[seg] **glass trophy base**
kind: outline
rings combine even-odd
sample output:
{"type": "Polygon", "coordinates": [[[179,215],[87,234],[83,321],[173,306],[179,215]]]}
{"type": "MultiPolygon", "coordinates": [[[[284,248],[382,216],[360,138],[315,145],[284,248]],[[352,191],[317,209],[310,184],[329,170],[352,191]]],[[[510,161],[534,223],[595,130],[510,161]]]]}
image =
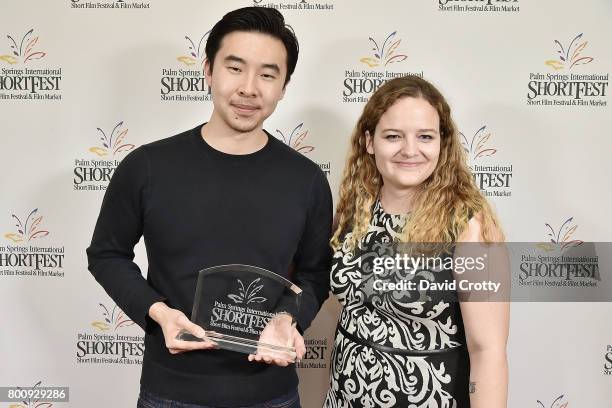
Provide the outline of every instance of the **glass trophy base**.
{"type": "Polygon", "coordinates": [[[183,331],[176,337],[180,340],[195,341],[211,341],[221,349],[292,362],[296,360],[297,355],[292,340],[296,324],[294,316],[298,316],[302,290],[286,278],[268,270],[254,266],[239,264],[229,264],[210,267],[199,271],[192,312],[191,321],[205,330],[204,338],[199,339],[183,331]]]}
{"type": "Polygon", "coordinates": [[[204,339],[195,336],[185,330],[181,330],[176,339],[186,341],[209,341],[215,343],[218,348],[248,354],[257,354],[276,359],[281,359],[290,362],[295,362],[296,356],[296,352],[294,347],[279,346],[271,344],[215,332],[213,331],[206,331],[206,338],[204,339]]]}

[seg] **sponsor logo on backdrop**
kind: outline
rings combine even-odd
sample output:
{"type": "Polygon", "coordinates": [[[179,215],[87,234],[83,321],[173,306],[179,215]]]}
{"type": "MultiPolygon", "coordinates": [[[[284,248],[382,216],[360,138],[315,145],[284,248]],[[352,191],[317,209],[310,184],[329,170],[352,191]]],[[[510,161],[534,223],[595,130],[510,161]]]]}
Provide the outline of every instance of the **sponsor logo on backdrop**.
{"type": "Polygon", "coordinates": [[[604,360],[603,373],[608,376],[612,375],[612,345],[607,345],[606,350],[604,356],[604,360]]]}
{"type": "Polygon", "coordinates": [[[545,60],[543,65],[547,68],[546,72],[530,72],[527,87],[527,106],[558,106],[579,107],[607,107],[607,101],[609,72],[598,72],[596,60],[588,50],[588,42],[581,33],[564,43],[558,40],[553,41],[554,47],[549,51],[554,54],[554,58],[545,60]]]}
{"type": "Polygon", "coordinates": [[[271,8],[284,11],[290,11],[294,10],[299,11],[330,11],[334,10],[334,2],[328,2],[308,0],[293,0],[274,2],[266,0],[252,0],[252,5],[255,6],[271,8]]]}
{"type": "Polygon", "coordinates": [[[91,139],[97,141],[97,145],[93,146],[88,149],[88,156],[80,158],[74,159],[73,178],[73,189],[77,191],[105,191],[112,176],[124,155],[135,148],[134,144],[128,142],[128,128],[124,128],[124,122],[122,121],[113,126],[112,130],[104,130],[100,128],[96,128],[96,139],[91,139]]]}
{"type": "Polygon", "coordinates": [[[573,223],[573,217],[570,217],[562,223],[558,230],[555,230],[549,223],[545,223],[545,225],[548,229],[548,236],[549,242],[539,244],[541,248],[548,252],[551,252],[556,250],[563,252],[570,248],[579,246],[583,244],[582,240],[573,239],[573,234],[579,226],[573,223]]]}
{"type": "Polygon", "coordinates": [[[510,197],[512,192],[511,189],[513,173],[513,164],[503,163],[497,159],[498,150],[490,145],[492,134],[485,125],[479,129],[470,137],[460,132],[460,139],[468,160],[468,165],[473,175],[476,184],[481,192],[488,197],[510,197]]]}
{"type": "Polygon", "coordinates": [[[476,13],[480,12],[485,13],[506,13],[510,12],[514,13],[518,13],[520,10],[519,0],[438,0],[438,11],[451,12],[476,13]]]}
{"type": "MultiPolygon", "coordinates": [[[[315,151],[315,147],[308,144],[306,140],[308,135],[308,130],[303,127],[303,122],[295,127],[291,132],[284,132],[276,128],[276,132],[284,143],[298,152],[308,156],[311,152],[315,151]]],[[[331,174],[331,161],[325,162],[316,162],[324,173],[328,176],[331,174]]]]}
{"type": "Polygon", "coordinates": [[[76,346],[76,362],[80,364],[106,364],[141,365],[144,349],[144,336],[141,335],[142,331],[124,313],[120,308],[113,304],[109,307],[103,303],[99,303],[99,313],[88,329],[78,332],[76,346]]]}
{"type": "Polygon", "coordinates": [[[6,35],[7,40],[0,44],[0,100],[31,100],[48,101],[61,100],[62,95],[60,87],[62,78],[62,68],[47,66],[47,52],[43,50],[40,38],[32,28],[22,36],[6,35]]]}
{"type": "Polygon", "coordinates": [[[126,316],[122,310],[115,305],[110,310],[106,305],[99,303],[101,309],[101,320],[96,320],[91,323],[91,326],[95,328],[99,331],[116,331],[123,327],[128,327],[136,324],[126,316]]]}
{"type": "Polygon", "coordinates": [[[520,286],[575,287],[597,287],[600,280],[599,263],[599,258],[590,245],[584,245],[583,241],[574,237],[578,225],[573,222],[573,217],[569,217],[562,222],[557,230],[548,222],[544,224],[548,230],[545,242],[535,245],[531,253],[523,253],[520,260],[518,282],[520,286]]]}
{"type": "Polygon", "coordinates": [[[558,397],[549,405],[547,405],[543,402],[539,400],[536,401],[538,405],[536,406],[539,408],[569,408],[569,404],[565,398],[564,399],[564,395],[562,395],[558,397]]]}
{"type": "Polygon", "coordinates": [[[367,102],[371,94],[384,83],[392,78],[412,74],[423,78],[423,71],[417,72],[410,72],[402,70],[404,63],[408,57],[404,52],[401,46],[402,41],[396,30],[383,37],[376,39],[369,37],[369,54],[358,59],[353,67],[345,69],[342,93],[342,101],[346,103],[363,103],[367,102]]]}
{"type": "Polygon", "coordinates": [[[212,96],[203,73],[205,56],[205,50],[206,40],[210,32],[210,30],[200,37],[193,37],[185,36],[185,46],[184,53],[176,57],[176,62],[174,66],[170,66],[162,69],[160,84],[161,84],[160,93],[162,101],[208,101],[212,100],[212,96]]]}
{"type": "Polygon", "coordinates": [[[151,0],[143,1],[115,0],[100,0],[96,1],[82,0],[70,0],[70,7],[74,9],[121,9],[125,10],[130,9],[140,9],[138,10],[150,9],[151,0]]]}
{"type": "Polygon", "coordinates": [[[44,227],[43,216],[39,214],[38,208],[34,208],[25,218],[11,213],[11,218],[14,226],[12,230],[4,234],[5,241],[0,246],[0,276],[13,276],[23,278],[42,278],[49,277],[64,278],[64,246],[48,246],[48,239],[50,232],[44,227]]]}
{"type": "Polygon", "coordinates": [[[296,367],[302,369],[313,369],[320,368],[327,369],[329,360],[328,355],[328,340],[325,336],[320,338],[311,338],[305,339],[306,352],[303,358],[300,362],[296,362],[296,367]]]}

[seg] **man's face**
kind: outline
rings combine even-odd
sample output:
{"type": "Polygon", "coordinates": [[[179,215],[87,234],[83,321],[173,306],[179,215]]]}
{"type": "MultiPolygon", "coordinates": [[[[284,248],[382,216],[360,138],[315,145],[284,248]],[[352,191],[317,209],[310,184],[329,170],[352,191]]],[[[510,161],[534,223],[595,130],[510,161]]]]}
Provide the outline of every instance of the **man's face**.
{"type": "Polygon", "coordinates": [[[211,89],[214,107],[213,116],[217,115],[230,129],[240,132],[250,132],[262,127],[264,120],[272,114],[278,102],[284,95],[285,88],[284,83],[287,72],[287,53],[282,41],[269,35],[256,32],[247,32],[238,31],[227,34],[222,40],[214,61],[214,68],[211,73],[210,61],[205,62],[205,74],[208,85],[211,89]]]}

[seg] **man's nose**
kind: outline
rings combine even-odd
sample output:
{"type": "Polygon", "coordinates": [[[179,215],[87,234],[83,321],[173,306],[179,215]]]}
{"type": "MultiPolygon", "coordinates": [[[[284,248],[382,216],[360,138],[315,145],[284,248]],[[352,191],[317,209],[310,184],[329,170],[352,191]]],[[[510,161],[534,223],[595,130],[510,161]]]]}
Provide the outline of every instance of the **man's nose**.
{"type": "Polygon", "coordinates": [[[242,96],[251,97],[256,95],[256,75],[253,73],[248,73],[242,76],[242,81],[239,88],[239,94],[242,96]]]}

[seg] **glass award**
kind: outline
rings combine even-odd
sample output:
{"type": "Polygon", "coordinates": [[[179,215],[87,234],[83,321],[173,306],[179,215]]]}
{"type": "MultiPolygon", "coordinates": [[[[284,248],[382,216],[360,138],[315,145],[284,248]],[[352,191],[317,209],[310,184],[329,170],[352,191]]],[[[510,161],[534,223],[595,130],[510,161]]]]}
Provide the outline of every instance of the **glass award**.
{"type": "Polygon", "coordinates": [[[294,362],[296,357],[296,352],[291,340],[293,330],[296,324],[295,319],[299,312],[301,289],[285,278],[271,271],[253,266],[238,264],[209,267],[199,272],[192,313],[191,321],[203,328],[206,332],[205,339],[198,338],[185,331],[181,331],[177,337],[181,340],[194,341],[210,341],[215,343],[219,348],[249,354],[257,354],[294,362]]]}

